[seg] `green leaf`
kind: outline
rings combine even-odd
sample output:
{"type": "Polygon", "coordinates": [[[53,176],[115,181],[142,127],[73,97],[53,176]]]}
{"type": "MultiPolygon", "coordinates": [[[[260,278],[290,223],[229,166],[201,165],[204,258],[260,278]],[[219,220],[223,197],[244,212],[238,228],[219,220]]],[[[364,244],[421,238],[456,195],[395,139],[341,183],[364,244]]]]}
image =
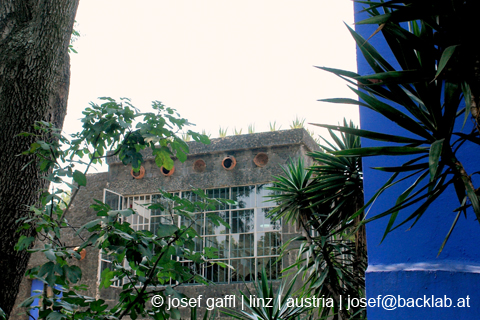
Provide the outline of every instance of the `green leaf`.
{"type": "Polygon", "coordinates": [[[77,230],[76,234],[79,234],[83,229],[87,229],[88,230],[93,227],[99,224],[103,220],[101,219],[96,219],[87,223],[77,230]]]}
{"type": "Polygon", "coordinates": [[[181,315],[178,309],[171,309],[171,315],[172,319],[181,319],[181,315]]]}
{"type": "Polygon", "coordinates": [[[208,219],[209,218],[211,222],[212,222],[217,226],[219,226],[221,223],[225,228],[229,229],[230,228],[229,224],[216,213],[212,213],[214,212],[210,213],[206,213],[208,219]]]}
{"type": "Polygon", "coordinates": [[[183,294],[177,291],[170,286],[167,286],[165,289],[165,294],[169,296],[171,296],[175,298],[182,299],[180,298],[186,297],[183,294]]]}
{"type": "Polygon", "coordinates": [[[408,143],[421,144],[427,142],[424,140],[420,140],[399,136],[379,133],[365,130],[342,126],[334,125],[322,124],[318,124],[310,123],[310,124],[321,127],[333,130],[341,131],[342,132],[349,133],[353,135],[374,140],[399,143],[408,143]]]}
{"type": "Polygon", "coordinates": [[[53,250],[51,249],[49,249],[44,251],[45,256],[51,261],[55,261],[56,260],[56,256],[53,250]]]}
{"type": "Polygon", "coordinates": [[[169,237],[173,235],[177,230],[179,230],[177,226],[173,225],[159,224],[157,232],[157,234],[160,238],[169,237]]]}
{"type": "Polygon", "coordinates": [[[156,149],[155,152],[155,162],[158,167],[159,167],[163,166],[165,169],[170,170],[174,167],[174,162],[171,158],[171,154],[170,150],[166,147],[161,147],[160,149],[156,149]]]}
{"type": "Polygon", "coordinates": [[[480,203],[478,197],[475,192],[475,191],[472,186],[471,183],[470,177],[463,175],[461,177],[467,192],[468,198],[469,198],[475,213],[478,221],[480,222],[480,203]]]}
{"type": "Polygon", "coordinates": [[[387,104],[382,102],[375,97],[369,95],[359,90],[351,88],[359,97],[367,103],[369,108],[377,112],[392,121],[396,123],[403,128],[430,141],[434,139],[433,138],[430,133],[423,128],[420,124],[402,112],[395,108],[387,104]]]}
{"type": "Polygon", "coordinates": [[[207,135],[199,134],[194,132],[190,130],[189,129],[188,134],[192,136],[192,138],[196,141],[207,145],[211,143],[210,140],[207,135]]]}
{"type": "Polygon", "coordinates": [[[64,269],[64,273],[70,282],[75,283],[77,283],[82,277],[82,273],[81,269],[77,266],[68,266],[66,265],[62,268],[64,269]]]}
{"type": "Polygon", "coordinates": [[[436,80],[443,70],[454,53],[457,46],[459,45],[455,45],[447,48],[443,52],[439,62],[437,72],[433,80],[432,81],[436,80]]]}
{"type": "Polygon", "coordinates": [[[403,172],[414,171],[422,169],[427,169],[428,167],[428,163],[419,163],[421,164],[409,165],[400,166],[392,167],[372,167],[372,169],[373,169],[386,172],[403,172]]]}
{"type": "MultiPolygon", "coordinates": [[[[36,296],[32,296],[23,301],[19,306],[21,308],[29,307],[33,303],[35,299],[39,297],[41,295],[34,295],[36,296]]],[[[2,311],[3,313],[3,310],[2,311]]]]}
{"type": "Polygon", "coordinates": [[[389,84],[405,84],[419,82],[429,79],[427,78],[429,77],[422,72],[417,70],[403,70],[401,71],[392,71],[376,73],[371,75],[362,76],[355,78],[358,80],[368,80],[372,82],[370,85],[375,86],[389,84]],[[378,80],[378,82],[373,82],[370,80],[378,80]]]}
{"type": "Polygon", "coordinates": [[[461,84],[464,97],[465,105],[466,105],[465,110],[464,121],[462,126],[462,130],[463,129],[469,116],[470,116],[471,110],[471,105],[472,99],[471,90],[469,85],[466,81],[461,84]]]}
{"type": "Polygon", "coordinates": [[[423,153],[427,153],[429,151],[425,148],[409,147],[366,147],[364,148],[357,148],[337,151],[331,152],[336,156],[353,157],[360,156],[362,157],[384,155],[387,156],[399,156],[415,154],[423,153]]]}
{"type": "Polygon", "coordinates": [[[434,181],[436,177],[437,171],[439,167],[439,161],[443,146],[444,139],[443,139],[435,141],[432,145],[431,144],[429,155],[429,163],[430,181],[434,181]]]}
{"type": "Polygon", "coordinates": [[[31,243],[35,241],[35,238],[33,237],[28,237],[24,235],[22,235],[19,240],[16,246],[15,245],[15,250],[20,251],[26,249],[30,247],[31,243]]]}
{"type": "Polygon", "coordinates": [[[38,277],[42,277],[46,274],[53,272],[55,266],[53,262],[48,262],[41,266],[41,267],[38,273],[38,277]]]}
{"type": "Polygon", "coordinates": [[[135,213],[136,212],[131,209],[125,209],[123,210],[112,210],[108,212],[108,215],[112,217],[114,217],[118,215],[121,215],[123,217],[127,217],[135,213]]]}
{"type": "Polygon", "coordinates": [[[103,303],[105,303],[106,302],[102,299],[98,299],[100,300],[96,300],[91,303],[90,302],[90,307],[92,311],[97,312],[101,312],[107,309],[108,307],[108,305],[103,303]]]}
{"type": "MultiPolygon", "coordinates": [[[[396,203],[395,202],[395,207],[399,207],[403,205],[410,194],[416,187],[425,177],[427,173],[424,173],[408,188],[398,197],[396,203]]],[[[395,210],[397,211],[392,212],[387,226],[382,239],[381,242],[383,242],[388,233],[391,231],[394,223],[400,210],[395,210]]]]}
{"type": "Polygon", "coordinates": [[[356,23],[357,24],[383,24],[390,20],[392,16],[392,14],[388,13],[387,14],[379,15],[374,16],[363,20],[356,23]]]}
{"type": "Polygon", "coordinates": [[[101,282],[99,286],[100,290],[103,286],[103,288],[108,288],[111,286],[112,282],[111,280],[115,277],[115,273],[108,268],[106,268],[102,271],[101,276],[101,282]]]}
{"type": "Polygon", "coordinates": [[[49,313],[46,319],[49,320],[59,320],[67,318],[68,317],[64,314],[59,312],[54,311],[50,313],[49,313]]]}
{"type": "Polygon", "coordinates": [[[77,170],[75,170],[75,172],[73,174],[73,178],[76,183],[80,186],[86,186],[87,180],[86,181],[86,176],[81,172],[77,170]]]}
{"type": "Polygon", "coordinates": [[[448,232],[438,252],[437,257],[439,256],[448,240],[452,232],[455,227],[458,220],[462,212],[461,209],[457,214],[451,226],[451,227],[448,232]]]}

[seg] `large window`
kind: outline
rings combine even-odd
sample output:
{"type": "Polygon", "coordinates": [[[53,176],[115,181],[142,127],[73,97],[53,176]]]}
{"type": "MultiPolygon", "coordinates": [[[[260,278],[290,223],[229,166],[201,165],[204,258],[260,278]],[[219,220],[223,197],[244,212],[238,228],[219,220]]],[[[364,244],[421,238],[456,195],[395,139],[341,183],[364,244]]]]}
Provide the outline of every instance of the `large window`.
{"type": "MultiPolygon", "coordinates": [[[[134,230],[148,230],[155,232],[160,224],[175,224],[180,227],[184,225],[193,227],[200,236],[196,239],[196,250],[201,250],[205,247],[212,247],[217,249],[217,257],[213,260],[231,265],[234,269],[221,267],[217,264],[211,264],[202,267],[190,261],[182,261],[183,264],[189,267],[195,272],[204,276],[207,280],[218,283],[230,283],[246,281],[251,281],[259,276],[262,268],[266,269],[267,276],[271,279],[278,279],[281,268],[281,263],[276,263],[282,243],[281,236],[282,226],[280,221],[273,222],[267,217],[272,205],[267,196],[273,192],[266,189],[272,184],[255,185],[210,189],[204,191],[211,198],[217,198],[230,199],[236,201],[236,205],[219,204],[210,211],[196,213],[194,222],[171,214],[172,203],[163,202],[166,211],[146,209],[146,204],[164,201],[160,196],[155,194],[149,195],[123,196],[123,207],[133,209],[138,213],[127,218],[134,230]],[[212,222],[208,215],[214,213],[228,224],[230,229],[221,224],[218,226],[212,222]]],[[[199,201],[198,197],[194,192],[188,191],[175,193],[180,197],[187,198],[192,201],[199,201]]],[[[103,259],[107,263],[108,259],[103,259]]]]}

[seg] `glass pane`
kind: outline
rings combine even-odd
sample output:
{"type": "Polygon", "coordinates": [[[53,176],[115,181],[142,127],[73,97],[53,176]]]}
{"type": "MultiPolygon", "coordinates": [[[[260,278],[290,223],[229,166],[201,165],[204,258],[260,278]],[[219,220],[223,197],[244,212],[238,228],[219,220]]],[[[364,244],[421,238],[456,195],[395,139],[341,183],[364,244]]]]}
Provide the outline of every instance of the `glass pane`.
{"type": "Polygon", "coordinates": [[[194,244],[193,249],[195,252],[202,252],[203,250],[203,238],[199,237],[194,237],[193,240],[194,244]]]}
{"type": "Polygon", "coordinates": [[[244,186],[240,187],[233,187],[231,188],[232,192],[232,200],[236,201],[239,204],[235,205],[232,205],[231,208],[238,209],[251,208],[255,207],[255,186],[244,186]]]}
{"type": "Polygon", "coordinates": [[[155,204],[160,204],[163,208],[164,209],[160,208],[151,209],[150,208],[152,217],[153,216],[164,215],[172,215],[174,212],[173,207],[174,209],[175,204],[172,200],[165,198],[162,195],[158,194],[154,194],[156,195],[152,195],[151,200],[146,202],[148,203],[155,204]]]}
{"type": "Polygon", "coordinates": [[[215,213],[217,212],[215,212],[207,214],[206,219],[206,229],[205,231],[207,235],[222,234],[226,234],[230,231],[224,225],[219,222],[218,223],[219,225],[217,226],[208,215],[212,215],[214,214],[216,215],[226,223],[229,224],[230,222],[229,220],[230,214],[227,210],[222,212],[215,213]]]}
{"type": "MultiPolygon", "coordinates": [[[[182,198],[187,199],[193,203],[195,202],[199,202],[203,203],[204,201],[202,198],[195,193],[191,191],[184,191],[186,192],[182,192],[182,198]]],[[[199,209],[198,207],[197,209],[199,209]]]]}
{"type": "Polygon", "coordinates": [[[125,198],[125,208],[132,208],[133,206],[133,197],[128,197],[130,198],[125,198]]]}
{"type": "Polygon", "coordinates": [[[277,191],[268,190],[266,189],[273,186],[272,182],[268,184],[265,184],[257,185],[257,199],[256,206],[259,207],[272,207],[277,205],[279,203],[272,201],[269,200],[272,199],[268,196],[273,195],[280,193],[277,191]]]}
{"type": "Polygon", "coordinates": [[[194,229],[198,234],[199,236],[203,236],[204,234],[203,230],[204,222],[204,214],[202,213],[198,213],[200,214],[196,214],[193,216],[193,220],[188,219],[183,216],[181,218],[181,226],[190,227],[194,229]]]}
{"type": "MultiPolygon", "coordinates": [[[[208,281],[211,281],[217,283],[224,283],[228,282],[228,267],[222,267],[217,264],[213,264],[209,263],[205,268],[205,276],[208,281]]],[[[227,264],[229,263],[225,260],[219,260],[221,261],[217,261],[227,264]]]]}
{"type": "Polygon", "coordinates": [[[228,258],[229,244],[229,236],[221,235],[222,236],[205,237],[205,245],[206,247],[210,247],[218,249],[216,253],[218,257],[216,258],[228,258]]]}
{"type": "Polygon", "coordinates": [[[167,224],[172,225],[178,225],[178,217],[176,216],[170,217],[172,216],[159,216],[155,217],[152,217],[151,220],[150,226],[150,230],[152,233],[156,233],[160,224],[167,225],[167,224]]]}
{"type": "MultiPolygon", "coordinates": [[[[112,263],[110,262],[113,258],[110,256],[103,254],[102,253],[101,257],[100,274],[107,268],[112,271],[114,268],[112,263]]],[[[117,280],[113,282],[112,281],[112,286],[117,287],[123,284],[121,280],[117,280]]]]}
{"type": "Polygon", "coordinates": [[[272,220],[272,219],[267,217],[269,213],[269,211],[274,208],[260,208],[256,210],[258,212],[256,225],[257,227],[257,231],[280,231],[281,229],[281,220],[273,221],[272,220]]]}
{"type": "MultiPolygon", "coordinates": [[[[206,193],[209,198],[218,199],[229,199],[229,189],[227,188],[219,188],[217,189],[211,189],[205,190],[206,193]]],[[[228,208],[228,204],[221,204],[221,203],[217,205],[216,204],[215,208],[211,208],[207,209],[210,211],[215,210],[224,210],[228,208]]]]}
{"type": "Polygon", "coordinates": [[[132,225],[132,228],[136,230],[148,230],[150,223],[150,211],[151,210],[147,209],[145,197],[139,197],[135,197],[133,203],[131,207],[136,213],[131,216],[131,220],[127,219],[132,225]],[[133,226],[138,226],[135,229],[133,226]],[[141,201],[140,198],[144,198],[141,201]]]}
{"type": "Polygon", "coordinates": [[[264,232],[260,233],[257,233],[257,256],[276,255],[280,255],[280,248],[282,244],[281,241],[281,234],[278,232],[264,232]]]}
{"type": "Polygon", "coordinates": [[[110,206],[112,210],[117,210],[121,209],[120,195],[113,193],[108,190],[105,190],[105,204],[109,205],[110,206]]]}
{"type": "Polygon", "coordinates": [[[272,280],[279,279],[282,268],[282,266],[281,261],[275,262],[277,261],[277,257],[272,257],[274,258],[258,258],[257,261],[257,279],[261,279],[261,274],[262,268],[265,268],[267,279],[272,280]]]}
{"type": "Polygon", "coordinates": [[[231,260],[231,264],[234,269],[235,270],[231,270],[231,282],[253,281],[255,277],[255,262],[254,264],[255,259],[235,259],[231,260]]]}
{"type": "Polygon", "coordinates": [[[232,218],[231,220],[232,222],[230,226],[232,230],[231,232],[234,233],[240,233],[253,232],[254,230],[254,210],[243,210],[241,211],[232,211],[231,216],[232,214],[232,218]]]}
{"type": "Polygon", "coordinates": [[[231,235],[231,257],[245,257],[254,256],[254,234],[239,234],[235,235],[231,235]]]}

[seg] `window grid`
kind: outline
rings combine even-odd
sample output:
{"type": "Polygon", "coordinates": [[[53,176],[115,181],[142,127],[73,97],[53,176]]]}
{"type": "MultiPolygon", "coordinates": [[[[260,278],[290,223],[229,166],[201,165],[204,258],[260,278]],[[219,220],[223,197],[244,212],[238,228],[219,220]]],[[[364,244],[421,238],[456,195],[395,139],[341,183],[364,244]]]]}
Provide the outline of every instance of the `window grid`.
{"type": "MultiPolygon", "coordinates": [[[[178,259],[184,266],[211,281],[217,283],[232,283],[246,281],[253,281],[255,277],[260,277],[261,268],[265,267],[269,279],[278,279],[282,268],[281,262],[275,263],[278,259],[281,245],[281,221],[272,222],[266,216],[273,204],[263,202],[271,191],[265,189],[272,184],[260,184],[258,185],[251,185],[210,189],[204,190],[208,197],[230,199],[237,201],[237,205],[220,204],[201,213],[195,213],[199,216],[193,227],[200,236],[195,246],[195,250],[201,251],[206,246],[218,248],[217,256],[204,266],[199,266],[191,261],[178,259]],[[215,213],[230,225],[229,229],[222,225],[216,226],[206,214],[215,213]],[[214,262],[229,264],[236,270],[221,267],[214,262]]],[[[170,200],[162,199],[160,194],[153,194],[149,195],[124,196],[124,207],[133,209],[138,213],[126,218],[134,230],[148,230],[155,233],[159,224],[175,224],[180,227],[186,223],[185,219],[172,214],[173,204],[170,200]],[[148,210],[144,205],[158,202],[162,201],[167,212],[163,212],[159,209],[148,210]]],[[[201,200],[193,191],[184,191],[175,193],[178,197],[187,198],[192,202],[201,200]]],[[[193,279],[185,283],[195,284],[193,279]]]]}
{"type": "MultiPolygon", "coordinates": [[[[122,210],[123,200],[122,195],[107,189],[104,189],[104,203],[110,206],[111,210],[122,210]]],[[[98,279],[100,279],[102,273],[106,268],[113,269],[113,265],[110,256],[106,254],[102,254],[100,249],[99,258],[98,279]]],[[[119,287],[122,285],[123,281],[120,279],[113,282],[111,286],[114,287],[119,287]]]]}

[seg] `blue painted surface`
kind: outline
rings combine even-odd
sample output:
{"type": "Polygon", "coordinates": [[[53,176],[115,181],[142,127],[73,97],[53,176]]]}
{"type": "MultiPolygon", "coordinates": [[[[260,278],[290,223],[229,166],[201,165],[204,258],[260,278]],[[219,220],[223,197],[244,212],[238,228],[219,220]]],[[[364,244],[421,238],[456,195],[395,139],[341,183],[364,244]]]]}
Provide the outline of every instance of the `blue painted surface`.
{"type": "MultiPolygon", "coordinates": [[[[367,233],[369,268],[366,278],[367,297],[375,297],[388,294],[409,297],[423,297],[424,294],[442,297],[445,295],[454,297],[470,296],[470,308],[402,308],[392,311],[368,307],[368,320],[385,319],[480,319],[480,296],[478,290],[474,290],[480,283],[480,272],[475,268],[480,265],[480,224],[476,221],[473,211],[469,212],[466,219],[462,216],[441,255],[437,258],[437,253],[451,225],[456,214],[452,212],[459,204],[452,186],[444,195],[431,205],[429,209],[414,227],[410,230],[408,224],[389,234],[380,245],[389,217],[367,224],[367,233]],[[436,269],[449,271],[434,271],[436,269]]],[[[365,196],[368,200],[389,178],[390,174],[371,169],[376,166],[393,166],[403,164],[406,158],[388,157],[364,158],[364,180],[365,196]]],[[[404,130],[369,109],[360,108],[361,129],[401,135],[405,134],[404,130]]],[[[369,218],[393,206],[399,194],[409,186],[404,184],[385,192],[375,203],[368,213],[369,218]]],[[[478,158],[480,151],[479,146],[472,146],[458,156],[469,173],[480,170],[478,158]]],[[[380,33],[368,41],[395,67],[396,62],[380,33]]],[[[357,51],[358,74],[364,75],[373,73],[361,53],[357,51]]],[[[375,31],[376,26],[359,26],[355,29],[367,39],[375,31]]],[[[366,17],[363,13],[359,13],[363,5],[355,3],[356,22],[366,17]]],[[[379,146],[385,143],[362,139],[362,146],[379,146]]],[[[413,210],[403,210],[396,221],[401,221],[413,210]]],[[[469,128],[462,131],[469,132],[469,128]]]]}
{"type": "Polygon", "coordinates": [[[480,274],[461,272],[429,271],[400,271],[396,272],[376,272],[367,274],[369,297],[375,299],[375,303],[382,300],[386,295],[393,295],[397,300],[397,309],[389,310],[376,306],[368,307],[368,319],[387,319],[391,320],[420,319],[426,320],[435,319],[479,320],[480,293],[478,286],[480,279],[480,274]],[[400,302],[399,297],[406,300],[400,302]],[[407,298],[415,299],[407,302],[407,298]],[[435,308],[434,300],[437,304],[435,308]]]}
{"type": "MultiPolygon", "coordinates": [[[[45,284],[41,281],[37,279],[33,279],[31,285],[31,296],[37,296],[42,294],[43,293],[45,284]]],[[[30,311],[30,315],[31,315],[30,319],[38,319],[39,317],[39,309],[31,309],[30,311]]],[[[32,307],[37,306],[39,306],[40,299],[36,297],[31,305],[32,307]]],[[[62,290],[62,286],[57,285],[54,287],[58,290],[62,290]]],[[[63,291],[60,291],[59,295],[56,296],[59,297],[59,298],[63,296],[63,291]]]]}
{"type": "MultiPolygon", "coordinates": [[[[44,284],[42,281],[35,279],[33,281],[32,279],[31,292],[31,296],[39,295],[43,292],[44,284]],[[38,291],[36,292],[33,291],[38,291]]],[[[39,310],[37,309],[31,309],[30,314],[34,319],[38,319],[39,315],[39,310]]],[[[39,306],[39,298],[36,298],[32,304],[32,306],[39,306]]]]}

